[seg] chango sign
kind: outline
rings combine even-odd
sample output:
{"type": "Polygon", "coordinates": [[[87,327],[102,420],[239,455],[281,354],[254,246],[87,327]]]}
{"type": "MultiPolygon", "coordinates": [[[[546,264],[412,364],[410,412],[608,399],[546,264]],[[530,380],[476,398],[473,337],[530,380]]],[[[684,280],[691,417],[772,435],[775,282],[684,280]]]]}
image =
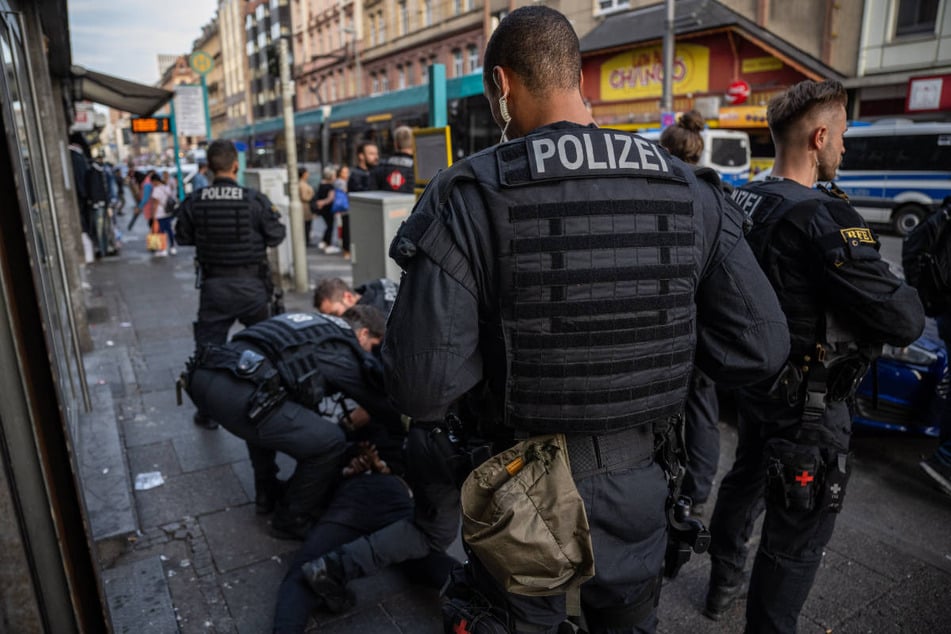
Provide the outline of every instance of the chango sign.
{"type": "MultiPolygon", "coordinates": [[[[663,61],[662,46],[636,48],[605,60],[601,67],[600,88],[602,101],[616,101],[660,97],[663,89],[663,61]]],[[[673,93],[680,94],[708,91],[710,54],[708,47],[690,44],[678,44],[675,49],[673,69],[673,93]]]]}

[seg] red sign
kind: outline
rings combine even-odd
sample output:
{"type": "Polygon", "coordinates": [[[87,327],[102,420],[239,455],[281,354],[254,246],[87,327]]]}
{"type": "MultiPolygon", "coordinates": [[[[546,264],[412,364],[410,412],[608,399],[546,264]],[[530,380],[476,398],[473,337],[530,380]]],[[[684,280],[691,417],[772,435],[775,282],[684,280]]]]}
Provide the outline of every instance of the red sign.
{"type": "Polygon", "coordinates": [[[951,75],[916,77],[910,79],[906,99],[906,105],[905,109],[907,113],[940,111],[951,108],[951,75]]]}
{"type": "Polygon", "coordinates": [[[750,87],[748,83],[742,80],[732,82],[726,91],[725,100],[728,105],[739,105],[745,103],[750,94],[750,87]]]}

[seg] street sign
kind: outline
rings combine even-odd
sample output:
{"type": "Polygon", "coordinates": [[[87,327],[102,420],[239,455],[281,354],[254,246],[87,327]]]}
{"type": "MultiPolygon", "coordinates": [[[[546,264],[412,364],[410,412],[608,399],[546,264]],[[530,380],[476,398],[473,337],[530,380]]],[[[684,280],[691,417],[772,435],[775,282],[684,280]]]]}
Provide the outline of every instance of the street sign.
{"type": "Polygon", "coordinates": [[[205,136],[207,132],[204,105],[204,97],[201,85],[180,84],[175,87],[175,105],[176,131],[179,135],[190,136],[205,136]]]}
{"type": "Polygon", "coordinates": [[[725,99],[728,105],[737,106],[746,102],[750,94],[750,86],[746,81],[738,80],[731,83],[726,92],[725,99]]]}
{"type": "Polygon", "coordinates": [[[189,58],[189,64],[192,69],[201,76],[203,76],[211,72],[214,67],[214,60],[206,51],[198,50],[191,54],[189,58]]]}
{"type": "Polygon", "coordinates": [[[170,125],[168,117],[135,117],[131,119],[131,129],[133,133],[141,134],[156,133],[165,133],[170,132],[170,125]]]}

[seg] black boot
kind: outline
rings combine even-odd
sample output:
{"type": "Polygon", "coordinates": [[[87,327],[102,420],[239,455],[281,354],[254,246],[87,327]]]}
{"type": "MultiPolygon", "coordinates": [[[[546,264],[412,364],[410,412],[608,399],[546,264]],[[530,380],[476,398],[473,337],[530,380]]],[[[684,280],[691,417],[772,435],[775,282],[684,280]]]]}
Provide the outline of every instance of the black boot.
{"type": "Polygon", "coordinates": [[[737,598],[742,595],[743,586],[742,582],[730,585],[726,584],[715,584],[711,582],[706,598],[703,614],[714,621],[718,621],[730,608],[737,598]]]}
{"type": "Polygon", "coordinates": [[[271,520],[270,533],[273,537],[280,539],[304,541],[307,537],[309,531],[313,524],[312,516],[305,514],[293,514],[282,504],[278,504],[271,520]]]}
{"type": "Polygon", "coordinates": [[[304,576],[313,592],[322,599],[328,610],[334,613],[343,613],[353,608],[355,604],[355,597],[353,593],[346,585],[346,578],[340,556],[337,551],[331,551],[320,558],[304,563],[301,569],[304,576]]]}
{"type": "Polygon", "coordinates": [[[266,515],[273,512],[282,498],[286,487],[286,483],[276,478],[272,478],[266,481],[255,482],[255,505],[256,513],[260,515],[266,515]]]}
{"type": "Polygon", "coordinates": [[[194,424],[205,429],[212,430],[219,428],[219,423],[200,412],[196,412],[193,417],[194,424]]]}

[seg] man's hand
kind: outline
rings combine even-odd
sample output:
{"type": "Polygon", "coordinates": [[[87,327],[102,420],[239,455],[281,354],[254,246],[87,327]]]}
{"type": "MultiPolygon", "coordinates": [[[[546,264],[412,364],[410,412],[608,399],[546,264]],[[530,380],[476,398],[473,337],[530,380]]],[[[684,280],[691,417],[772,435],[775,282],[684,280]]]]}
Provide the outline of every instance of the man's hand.
{"type": "Polygon", "coordinates": [[[349,477],[363,473],[367,471],[373,471],[384,474],[390,474],[390,469],[386,463],[379,456],[375,446],[366,441],[359,442],[359,452],[342,471],[343,477],[349,477]]]}

